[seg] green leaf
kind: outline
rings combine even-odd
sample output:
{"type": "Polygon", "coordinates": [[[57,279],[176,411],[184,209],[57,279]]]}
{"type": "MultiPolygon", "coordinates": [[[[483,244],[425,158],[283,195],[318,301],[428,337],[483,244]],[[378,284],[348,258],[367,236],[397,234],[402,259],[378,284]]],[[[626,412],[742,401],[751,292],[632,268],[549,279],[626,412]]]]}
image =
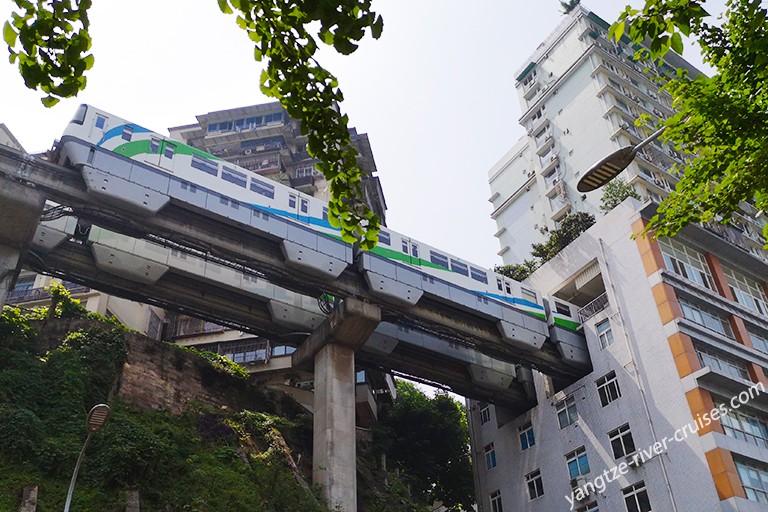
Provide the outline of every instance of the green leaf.
{"type": "Polygon", "coordinates": [[[49,95],[43,98],[41,98],[41,101],[46,108],[50,108],[57,104],[60,100],[59,99],[49,95]]]}
{"type": "Polygon", "coordinates": [[[18,35],[14,29],[10,22],[6,21],[3,28],[3,38],[7,45],[12,49],[16,44],[17,39],[18,35]]]}
{"type": "Polygon", "coordinates": [[[609,29],[609,37],[615,40],[615,41],[619,41],[623,35],[625,30],[625,21],[620,21],[611,25],[609,29]]]}
{"type": "Polygon", "coordinates": [[[221,11],[225,14],[232,14],[233,12],[227,0],[218,0],[218,4],[221,11]]]}
{"type": "Polygon", "coordinates": [[[683,44],[681,35],[679,32],[675,32],[671,38],[671,46],[672,50],[681,55],[682,55],[683,51],[683,44]]]}

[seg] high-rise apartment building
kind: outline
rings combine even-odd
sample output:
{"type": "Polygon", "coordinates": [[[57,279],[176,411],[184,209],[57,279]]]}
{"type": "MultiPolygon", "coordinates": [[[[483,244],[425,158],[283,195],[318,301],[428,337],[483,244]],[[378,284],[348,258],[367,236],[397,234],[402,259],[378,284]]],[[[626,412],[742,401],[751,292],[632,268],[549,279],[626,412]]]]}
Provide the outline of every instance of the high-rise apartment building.
{"type": "MultiPolygon", "coordinates": [[[[525,63],[518,73],[516,87],[522,114],[519,121],[528,133],[489,171],[491,196],[501,249],[499,253],[506,264],[517,263],[530,256],[531,243],[543,241],[568,212],[583,211],[598,214],[602,194],[600,190],[584,194],[577,192],[576,183],[592,164],[620,147],[636,144],[651,132],[633,125],[636,119],[645,113],[654,121],[672,115],[670,96],[660,90],[659,78],[677,68],[687,69],[692,77],[701,73],[672,51],[665,57],[666,63],[658,67],[648,62],[633,60],[636,49],[627,39],[617,44],[608,40],[607,31],[609,24],[590,11],[580,7],[570,13],[525,63]]],[[[672,147],[657,140],[640,152],[639,156],[620,177],[634,186],[640,196],[658,202],[673,189],[678,179],[672,172],[674,166],[683,162],[683,156],[672,147]]],[[[767,258],[762,248],[762,227],[767,221],[755,218],[756,211],[747,204],[743,215],[736,217],[733,229],[715,224],[711,228],[741,247],[761,258],[767,258]]]]}
{"type": "Polygon", "coordinates": [[[693,225],[673,239],[630,238],[641,231],[655,210],[654,203],[628,199],[529,277],[530,284],[541,292],[582,306],[579,312],[593,366],[592,373],[560,390],[543,374],[534,374],[538,406],[516,417],[493,405],[471,402],[469,414],[479,505],[482,512],[536,511],[547,512],[572,509],[582,512],[661,512],[768,511],[768,285],[768,264],[706,229],[693,225]]]}
{"type": "MultiPolygon", "coordinates": [[[[483,512],[536,511],[625,512],[768,511],[768,257],[759,234],[765,221],[747,203],[735,226],[691,225],[669,240],[632,239],[655,212],[656,204],[676,183],[671,167],[683,157],[661,143],[650,145],[621,176],[634,187],[644,200],[629,199],[603,217],[599,216],[600,190],[584,195],[576,192],[576,182],[591,164],[621,146],[633,144],[645,137],[632,123],[642,113],[661,118],[671,114],[669,101],[649,77],[664,71],[633,61],[633,47],[607,41],[607,23],[581,6],[568,15],[522,68],[517,83],[523,114],[520,121],[528,132],[490,172],[492,199],[505,264],[519,262],[530,254],[530,243],[542,241],[567,212],[586,211],[597,215],[597,223],[527,280],[539,293],[577,305],[593,367],[592,374],[564,387],[544,375],[535,373],[537,405],[520,416],[486,403],[470,402],[469,417],[479,510],[483,512]]],[[[666,66],[692,68],[677,55],[669,55],[666,66]]]]}

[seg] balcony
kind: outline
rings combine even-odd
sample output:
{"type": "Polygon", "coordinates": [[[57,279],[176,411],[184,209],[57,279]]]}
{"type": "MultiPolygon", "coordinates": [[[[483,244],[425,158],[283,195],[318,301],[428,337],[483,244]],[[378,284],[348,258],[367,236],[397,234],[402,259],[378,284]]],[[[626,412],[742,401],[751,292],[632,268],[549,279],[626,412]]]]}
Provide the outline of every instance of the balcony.
{"type": "Polygon", "coordinates": [[[553,199],[550,199],[550,206],[552,210],[551,219],[556,221],[563,217],[566,213],[570,210],[571,206],[566,197],[557,196],[553,199]]]}
{"type": "Polygon", "coordinates": [[[227,329],[223,326],[211,322],[196,318],[183,316],[178,316],[171,322],[169,334],[169,338],[179,338],[210,333],[222,332],[227,329]]]}
{"type": "Polygon", "coordinates": [[[293,178],[295,177],[290,177],[290,183],[291,187],[302,192],[307,194],[312,195],[317,191],[317,187],[315,185],[315,175],[307,175],[293,178]]]}
{"type": "MultiPolygon", "coordinates": [[[[10,292],[7,301],[10,304],[20,304],[30,302],[34,302],[49,299],[51,295],[50,291],[44,288],[27,288],[23,289],[15,289],[10,292]]],[[[64,285],[71,295],[86,293],[92,290],[88,287],[72,283],[66,283],[65,281],[64,285]]]]}
{"type": "Polygon", "coordinates": [[[581,323],[587,322],[587,320],[606,308],[609,304],[607,293],[603,293],[578,311],[578,315],[581,323]]]}

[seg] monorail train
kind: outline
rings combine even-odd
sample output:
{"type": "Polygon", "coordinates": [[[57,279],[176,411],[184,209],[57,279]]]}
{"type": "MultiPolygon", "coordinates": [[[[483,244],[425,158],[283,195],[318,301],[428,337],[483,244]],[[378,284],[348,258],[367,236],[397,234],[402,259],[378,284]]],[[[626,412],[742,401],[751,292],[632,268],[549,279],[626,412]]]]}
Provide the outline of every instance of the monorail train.
{"type": "MultiPolygon", "coordinates": [[[[109,156],[110,165],[102,171],[117,175],[126,174],[138,163],[144,169],[147,183],[142,184],[151,188],[152,175],[159,175],[177,182],[177,197],[172,191],[162,190],[178,200],[193,203],[195,190],[213,191],[236,207],[252,208],[299,223],[321,233],[340,239],[339,232],[329,224],[327,203],[263,177],[198,149],[157,133],[83,103],[78,109],[59,142],[57,160],[61,165],[97,165],[101,157],[109,156]]],[[[575,307],[567,303],[544,309],[543,300],[536,291],[523,287],[520,283],[389,229],[381,228],[378,245],[371,252],[379,256],[417,269],[422,272],[510,305],[520,310],[548,320],[550,324],[575,330],[579,327],[574,314],[575,307]]]]}

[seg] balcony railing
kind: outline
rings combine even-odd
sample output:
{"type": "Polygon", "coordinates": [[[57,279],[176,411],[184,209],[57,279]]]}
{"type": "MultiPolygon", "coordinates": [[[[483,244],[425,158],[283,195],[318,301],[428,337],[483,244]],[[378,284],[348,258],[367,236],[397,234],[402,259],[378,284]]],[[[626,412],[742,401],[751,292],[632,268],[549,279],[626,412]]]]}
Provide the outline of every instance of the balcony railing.
{"type": "MultiPolygon", "coordinates": [[[[51,297],[50,291],[44,288],[33,288],[29,289],[15,289],[10,292],[8,299],[8,303],[16,304],[29,302],[33,302],[47,299],[51,297]]],[[[87,293],[91,288],[84,286],[71,283],[65,283],[66,289],[72,294],[87,293]]]]}
{"type": "Polygon", "coordinates": [[[583,323],[587,321],[587,320],[606,308],[609,304],[607,293],[603,293],[578,311],[579,320],[583,323]]]}

